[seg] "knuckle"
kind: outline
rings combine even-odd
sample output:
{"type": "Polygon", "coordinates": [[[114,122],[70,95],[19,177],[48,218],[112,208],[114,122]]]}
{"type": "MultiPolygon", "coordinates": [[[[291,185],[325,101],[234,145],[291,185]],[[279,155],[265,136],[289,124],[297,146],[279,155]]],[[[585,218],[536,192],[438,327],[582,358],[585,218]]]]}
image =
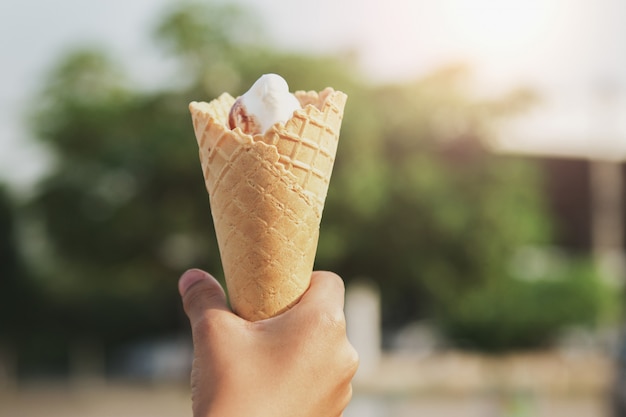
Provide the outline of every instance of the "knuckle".
{"type": "Polygon", "coordinates": [[[333,336],[338,337],[343,337],[346,333],[346,322],[344,314],[341,310],[324,310],[312,317],[315,327],[325,334],[329,337],[333,336]]]}
{"type": "Polygon", "coordinates": [[[346,333],[346,319],[343,310],[339,309],[335,309],[327,312],[326,311],[325,318],[329,326],[330,326],[338,330],[342,333],[346,333]]]}
{"type": "Polygon", "coordinates": [[[343,403],[344,409],[345,409],[351,400],[353,395],[353,388],[351,383],[349,384],[348,384],[344,394],[343,403]]]}
{"type": "Polygon", "coordinates": [[[333,402],[336,407],[338,412],[340,413],[339,416],[343,416],[342,412],[346,409],[352,398],[353,394],[353,388],[351,383],[346,383],[335,389],[334,397],[333,402]]]}
{"type": "Polygon", "coordinates": [[[358,369],[360,362],[359,354],[353,346],[349,342],[346,351],[346,371],[350,377],[350,380],[355,375],[358,369]]]}

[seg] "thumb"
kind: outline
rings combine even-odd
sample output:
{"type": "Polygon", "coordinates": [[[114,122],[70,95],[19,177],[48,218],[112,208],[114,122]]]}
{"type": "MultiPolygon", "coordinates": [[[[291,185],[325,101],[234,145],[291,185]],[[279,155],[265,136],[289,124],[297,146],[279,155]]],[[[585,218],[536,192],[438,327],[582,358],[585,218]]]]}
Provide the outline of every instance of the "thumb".
{"type": "Polygon", "coordinates": [[[181,295],[184,309],[191,323],[195,322],[203,316],[207,311],[214,310],[230,311],[227,305],[225,293],[218,281],[208,273],[198,269],[192,269],[185,272],[180,278],[178,284],[178,288],[181,295]]]}

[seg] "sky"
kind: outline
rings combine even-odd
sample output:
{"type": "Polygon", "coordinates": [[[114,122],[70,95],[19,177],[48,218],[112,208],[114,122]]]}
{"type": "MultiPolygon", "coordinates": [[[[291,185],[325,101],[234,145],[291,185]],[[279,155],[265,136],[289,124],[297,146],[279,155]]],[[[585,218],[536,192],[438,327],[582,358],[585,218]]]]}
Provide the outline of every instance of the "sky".
{"type": "MultiPolygon", "coordinates": [[[[508,151],[563,154],[626,159],[626,0],[317,0],[313,3],[290,0],[236,0],[261,20],[277,47],[317,52],[357,51],[365,75],[378,82],[418,77],[449,63],[468,62],[474,70],[476,92],[487,95],[496,94],[521,85],[536,88],[545,99],[536,109],[514,121],[501,141],[501,148],[508,151]]],[[[3,0],[0,4],[0,55],[3,62],[0,72],[0,181],[8,181],[18,187],[26,187],[43,173],[50,162],[47,152],[32,139],[25,116],[41,85],[42,78],[62,53],[82,45],[98,44],[110,49],[133,73],[156,85],[167,77],[167,66],[150,45],[150,30],[174,0],[54,0],[3,0]]]]}

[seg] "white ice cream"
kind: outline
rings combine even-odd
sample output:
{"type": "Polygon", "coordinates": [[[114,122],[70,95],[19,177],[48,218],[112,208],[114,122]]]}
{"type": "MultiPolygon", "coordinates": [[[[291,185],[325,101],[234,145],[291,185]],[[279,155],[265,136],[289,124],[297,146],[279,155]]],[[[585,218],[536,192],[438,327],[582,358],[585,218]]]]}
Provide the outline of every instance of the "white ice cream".
{"type": "Polygon", "coordinates": [[[230,111],[229,124],[232,129],[239,127],[246,133],[251,134],[264,133],[273,125],[278,122],[284,123],[292,117],[294,111],[302,107],[294,95],[290,93],[287,82],[280,76],[276,74],[265,74],[258,79],[247,92],[238,98],[230,111]]]}

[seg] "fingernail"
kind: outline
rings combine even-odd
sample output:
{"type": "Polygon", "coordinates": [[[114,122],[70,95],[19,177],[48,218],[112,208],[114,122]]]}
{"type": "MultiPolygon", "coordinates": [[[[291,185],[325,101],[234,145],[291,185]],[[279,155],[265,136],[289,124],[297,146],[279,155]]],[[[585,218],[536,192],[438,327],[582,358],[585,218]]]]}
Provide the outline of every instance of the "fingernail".
{"type": "Polygon", "coordinates": [[[191,286],[200,281],[207,278],[207,274],[203,271],[196,269],[190,269],[183,274],[179,279],[178,286],[179,292],[182,297],[185,293],[191,286]]]}

